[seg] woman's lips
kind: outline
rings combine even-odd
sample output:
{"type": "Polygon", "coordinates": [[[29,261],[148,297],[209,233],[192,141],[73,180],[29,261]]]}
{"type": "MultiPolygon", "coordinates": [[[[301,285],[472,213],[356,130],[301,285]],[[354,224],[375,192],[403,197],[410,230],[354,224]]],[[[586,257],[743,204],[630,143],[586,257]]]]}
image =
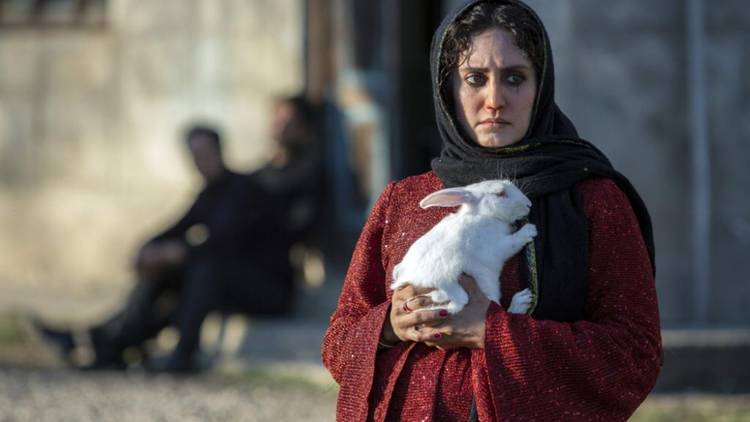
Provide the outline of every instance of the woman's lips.
{"type": "Polygon", "coordinates": [[[510,123],[510,122],[500,119],[487,119],[480,122],[478,126],[495,127],[503,127],[511,124],[510,123]]]}

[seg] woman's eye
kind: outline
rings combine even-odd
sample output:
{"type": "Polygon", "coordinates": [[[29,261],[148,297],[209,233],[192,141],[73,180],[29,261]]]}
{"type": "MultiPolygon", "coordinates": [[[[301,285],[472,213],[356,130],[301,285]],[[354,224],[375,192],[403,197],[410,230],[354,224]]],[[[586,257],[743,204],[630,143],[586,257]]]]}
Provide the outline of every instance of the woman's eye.
{"type": "Polygon", "coordinates": [[[465,81],[471,86],[477,87],[483,85],[486,81],[486,77],[485,79],[484,75],[478,74],[470,74],[466,76],[465,81]]]}
{"type": "Polygon", "coordinates": [[[525,81],[525,77],[524,76],[515,74],[517,75],[511,75],[506,78],[507,83],[512,86],[516,86],[520,85],[525,81]]]}

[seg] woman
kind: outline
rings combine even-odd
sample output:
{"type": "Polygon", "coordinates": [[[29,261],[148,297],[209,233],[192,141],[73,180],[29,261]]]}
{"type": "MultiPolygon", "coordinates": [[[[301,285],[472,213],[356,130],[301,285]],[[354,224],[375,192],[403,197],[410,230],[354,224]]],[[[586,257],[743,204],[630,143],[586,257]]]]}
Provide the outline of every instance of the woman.
{"type": "Polygon", "coordinates": [[[594,146],[578,138],[575,128],[554,103],[554,72],[549,41],[541,21],[529,7],[517,0],[472,0],[452,13],[436,32],[432,49],[433,90],[439,128],[445,147],[441,157],[433,162],[433,171],[388,185],[373,209],[357,245],[336,310],[323,343],[323,361],[341,386],[337,410],[339,420],[607,420],[626,420],[651,391],[660,367],[660,329],[653,275],[653,245],[649,214],[633,188],[594,146]],[[534,242],[503,267],[501,304],[488,302],[468,275],[460,281],[471,297],[468,305],[455,316],[441,310],[413,311],[431,305],[421,291],[409,286],[394,292],[389,289],[392,271],[412,243],[452,210],[420,209],[417,201],[435,190],[497,178],[513,178],[533,202],[531,220],[540,231],[534,242]],[[505,313],[512,294],[528,286],[535,288],[539,302],[529,316],[505,313]]]}

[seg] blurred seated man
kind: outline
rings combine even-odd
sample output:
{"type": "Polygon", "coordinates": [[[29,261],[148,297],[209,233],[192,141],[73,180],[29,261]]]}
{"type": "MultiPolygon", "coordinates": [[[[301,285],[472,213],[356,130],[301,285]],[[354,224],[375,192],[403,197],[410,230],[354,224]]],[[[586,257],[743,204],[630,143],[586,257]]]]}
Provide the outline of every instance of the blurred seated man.
{"type": "MultiPolygon", "coordinates": [[[[270,164],[249,175],[241,175],[228,170],[223,160],[220,138],[216,131],[205,127],[194,127],[185,137],[195,166],[206,184],[185,215],[171,227],[147,242],[138,252],[135,262],[137,281],[123,309],[104,323],[86,330],[95,358],[89,369],[125,369],[123,353],[129,347],[140,348],[168,325],[175,325],[179,334],[177,346],[166,359],[156,360],[147,369],[166,372],[191,372],[199,369],[196,358],[199,349],[201,325],[209,312],[216,310],[257,315],[278,315],[290,311],[294,297],[293,273],[289,260],[289,247],[313,225],[318,206],[319,172],[317,154],[305,158],[304,154],[313,150],[312,115],[298,105],[289,113],[280,110],[297,101],[306,107],[304,100],[295,97],[280,100],[275,108],[272,129],[276,151],[270,164]]],[[[76,345],[71,331],[58,331],[38,322],[39,331],[68,357],[76,345]]]]}
{"type": "Polygon", "coordinates": [[[309,240],[312,232],[319,226],[325,192],[321,140],[316,136],[318,132],[317,128],[314,108],[304,96],[278,97],[272,107],[270,130],[272,145],[272,155],[268,162],[250,175],[251,179],[274,197],[275,201],[284,212],[280,216],[284,229],[283,233],[288,244],[309,240]]]}

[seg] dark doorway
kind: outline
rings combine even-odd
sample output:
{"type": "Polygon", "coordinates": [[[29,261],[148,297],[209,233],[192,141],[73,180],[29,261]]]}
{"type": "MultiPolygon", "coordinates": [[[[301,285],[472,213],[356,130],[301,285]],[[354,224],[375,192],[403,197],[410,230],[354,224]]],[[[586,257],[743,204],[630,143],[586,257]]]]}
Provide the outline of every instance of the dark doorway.
{"type": "Polygon", "coordinates": [[[440,154],[441,144],[435,122],[431,88],[429,60],[431,39],[442,18],[442,2],[431,0],[412,0],[398,2],[400,8],[398,15],[400,30],[397,39],[397,47],[398,53],[396,75],[398,88],[395,111],[393,133],[391,138],[393,143],[392,148],[392,177],[399,178],[420,173],[430,170],[430,160],[440,154]]]}

